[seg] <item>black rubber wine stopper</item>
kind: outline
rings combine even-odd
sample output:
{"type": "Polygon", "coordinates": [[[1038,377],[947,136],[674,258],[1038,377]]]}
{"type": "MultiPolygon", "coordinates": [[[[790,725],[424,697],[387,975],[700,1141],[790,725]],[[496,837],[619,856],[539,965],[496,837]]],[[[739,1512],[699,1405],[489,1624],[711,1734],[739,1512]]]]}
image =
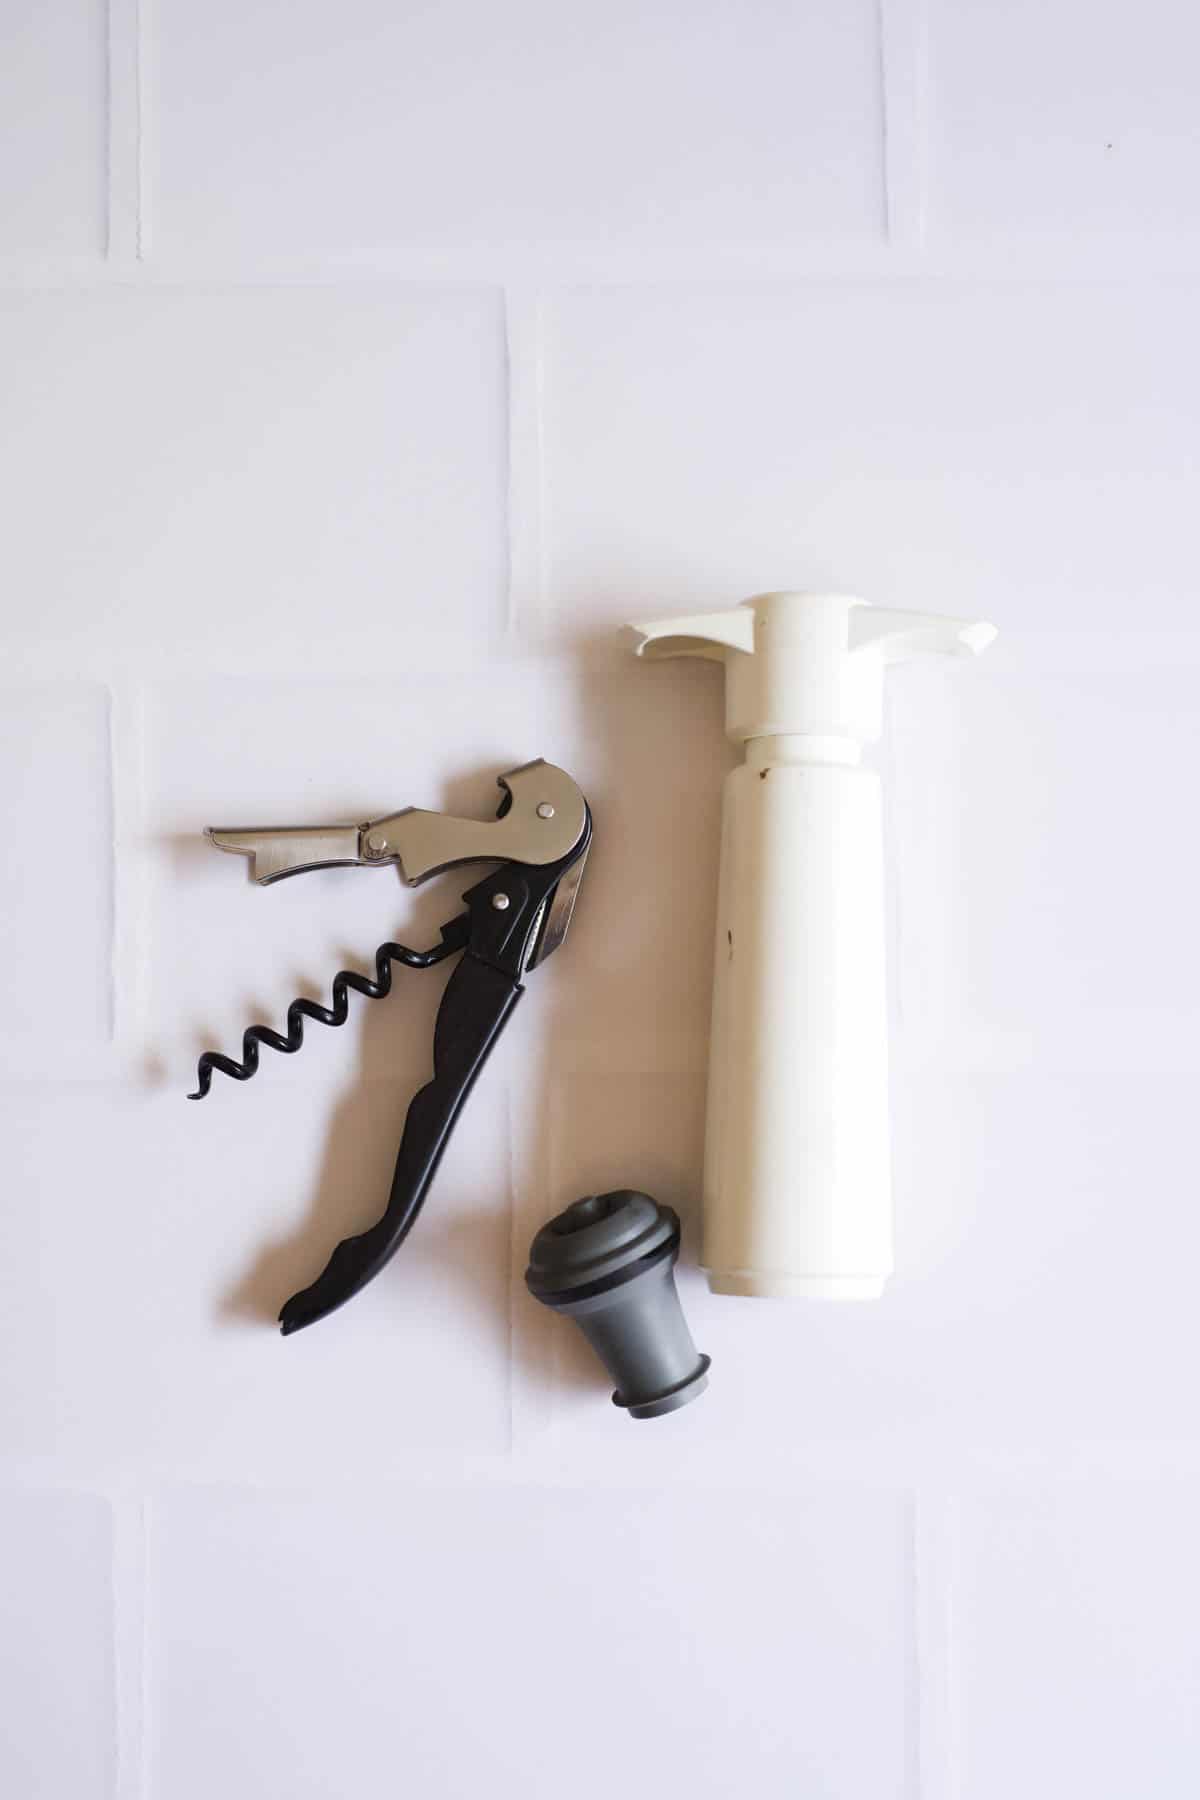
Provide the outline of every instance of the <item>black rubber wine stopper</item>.
{"type": "Polygon", "coordinates": [[[545,1305],[576,1320],[616,1383],[613,1401],[635,1418],[654,1418],[678,1409],[705,1392],[710,1358],[697,1352],[682,1310],[674,1278],[680,1243],[680,1221],[674,1210],[637,1191],[619,1190],[578,1200],[539,1229],[533,1241],[525,1280],[531,1294],[545,1305]]]}

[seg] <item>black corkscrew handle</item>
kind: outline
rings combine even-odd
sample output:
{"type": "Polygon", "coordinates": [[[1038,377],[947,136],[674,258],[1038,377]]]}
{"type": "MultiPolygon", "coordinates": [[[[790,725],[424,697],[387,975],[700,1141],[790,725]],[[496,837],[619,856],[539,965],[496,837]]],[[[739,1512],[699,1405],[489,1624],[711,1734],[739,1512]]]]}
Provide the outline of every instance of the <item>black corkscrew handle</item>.
{"type": "Polygon", "coordinates": [[[287,1300],[278,1318],[285,1336],[322,1318],[346,1302],[372,1279],[400,1248],[418,1216],[459,1113],[524,988],[517,980],[467,951],[446,986],[436,1024],[433,1049],[434,1078],[417,1092],[409,1106],[387,1205],[382,1217],[366,1231],[339,1243],[316,1281],[287,1300]]]}
{"type": "Polygon", "coordinates": [[[339,1243],[316,1281],[287,1300],[278,1318],[285,1336],[313,1323],[340,1307],[378,1274],[402,1245],[418,1216],[459,1113],[524,990],[520,976],[552,948],[563,928],[561,909],[570,905],[591,834],[590,815],[586,815],[584,833],[570,855],[544,867],[506,863],[465,894],[469,932],[464,954],[445,988],[435,1026],[432,1079],[414,1095],[408,1110],[388,1200],[383,1216],[366,1231],[339,1243]]]}

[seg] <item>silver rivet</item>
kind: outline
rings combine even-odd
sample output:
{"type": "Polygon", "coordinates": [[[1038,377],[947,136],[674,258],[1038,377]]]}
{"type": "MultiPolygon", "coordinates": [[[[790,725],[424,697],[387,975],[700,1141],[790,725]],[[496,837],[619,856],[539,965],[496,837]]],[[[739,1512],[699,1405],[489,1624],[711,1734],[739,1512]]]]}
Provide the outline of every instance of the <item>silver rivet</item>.
{"type": "Polygon", "coordinates": [[[500,892],[493,895],[491,905],[498,911],[502,911],[507,910],[510,904],[509,896],[506,893],[500,892]]]}
{"type": "Polygon", "coordinates": [[[550,802],[542,802],[536,808],[537,816],[543,820],[547,820],[552,819],[555,815],[555,808],[550,802]]]}
{"type": "Polygon", "coordinates": [[[386,834],[379,832],[370,832],[366,840],[366,849],[370,855],[379,856],[387,852],[389,846],[386,834]]]}

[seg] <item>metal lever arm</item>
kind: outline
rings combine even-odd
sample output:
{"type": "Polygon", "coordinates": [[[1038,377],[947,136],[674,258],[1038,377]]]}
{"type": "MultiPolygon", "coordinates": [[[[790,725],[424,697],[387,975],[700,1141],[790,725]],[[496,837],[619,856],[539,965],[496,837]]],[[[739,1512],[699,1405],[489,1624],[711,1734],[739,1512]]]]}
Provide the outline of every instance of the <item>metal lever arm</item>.
{"type": "Polygon", "coordinates": [[[398,865],[404,879],[413,886],[453,864],[477,860],[501,860],[546,865],[566,855],[583,832],[587,805],[576,783],[561,769],[540,759],[498,777],[498,784],[505,792],[498,818],[488,821],[466,819],[414,807],[362,824],[256,829],[210,828],[207,835],[217,848],[250,857],[253,878],[261,885],[310,870],[341,865],[377,866],[398,865]]]}

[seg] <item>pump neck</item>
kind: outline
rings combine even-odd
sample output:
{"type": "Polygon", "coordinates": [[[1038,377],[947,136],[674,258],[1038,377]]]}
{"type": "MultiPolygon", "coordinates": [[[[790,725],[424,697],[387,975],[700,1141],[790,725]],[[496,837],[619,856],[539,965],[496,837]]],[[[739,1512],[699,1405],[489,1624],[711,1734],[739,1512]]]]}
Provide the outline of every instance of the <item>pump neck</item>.
{"type": "Polygon", "coordinates": [[[746,739],[745,744],[746,762],[749,767],[761,770],[782,765],[799,764],[826,766],[856,767],[861,764],[864,749],[861,743],[847,737],[806,733],[775,733],[746,739]]]}

